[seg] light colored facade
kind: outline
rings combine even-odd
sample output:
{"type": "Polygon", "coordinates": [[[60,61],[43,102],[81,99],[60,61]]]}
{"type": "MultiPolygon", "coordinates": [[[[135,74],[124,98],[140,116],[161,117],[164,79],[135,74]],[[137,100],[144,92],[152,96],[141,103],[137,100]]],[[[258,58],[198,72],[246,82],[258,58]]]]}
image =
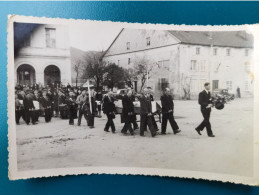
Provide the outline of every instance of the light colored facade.
{"type": "MultiPolygon", "coordinates": [[[[145,59],[149,64],[153,64],[153,68],[150,74],[150,79],[145,84],[152,87],[155,93],[156,99],[160,96],[162,88],[169,87],[173,90],[175,97],[179,99],[184,96],[184,90],[189,91],[191,99],[197,99],[197,95],[203,88],[204,82],[210,82],[213,89],[229,89],[230,93],[236,94],[237,87],[240,87],[242,96],[252,96],[253,92],[253,78],[251,77],[252,65],[251,58],[253,51],[251,37],[244,38],[247,34],[236,32],[220,32],[214,33],[198,32],[187,34],[190,32],[180,32],[153,30],[123,29],[108,49],[104,56],[104,60],[109,63],[114,63],[129,69],[134,67],[140,59],[145,59]],[[227,40],[222,41],[226,36],[227,40]],[[233,37],[233,40],[228,41],[233,37]],[[196,39],[192,39],[194,36],[196,39]]],[[[138,80],[137,87],[139,89],[140,83],[138,80]]]]}
{"type": "Polygon", "coordinates": [[[23,85],[31,85],[35,83],[40,83],[44,85],[55,82],[71,83],[71,64],[70,53],[69,32],[68,27],[64,26],[54,25],[40,25],[36,28],[35,28],[28,38],[23,40],[23,44],[15,58],[15,70],[17,74],[16,82],[23,85]]]}

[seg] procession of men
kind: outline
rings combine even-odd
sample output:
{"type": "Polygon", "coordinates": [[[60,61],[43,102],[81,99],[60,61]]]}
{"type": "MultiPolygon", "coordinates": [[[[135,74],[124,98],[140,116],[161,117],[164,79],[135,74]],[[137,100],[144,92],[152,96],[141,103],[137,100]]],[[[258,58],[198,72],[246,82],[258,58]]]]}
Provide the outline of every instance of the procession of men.
{"type": "MultiPolygon", "coordinates": [[[[152,95],[152,89],[149,87],[144,88],[140,94],[137,94],[132,88],[128,87],[124,94],[114,97],[114,96],[111,90],[105,93],[101,91],[96,92],[93,87],[73,87],[69,84],[65,85],[52,83],[45,87],[36,84],[30,87],[26,86],[17,85],[15,89],[15,108],[16,124],[20,125],[20,120],[24,120],[27,125],[36,125],[39,121],[40,116],[44,117],[46,123],[51,122],[52,117],[59,117],[63,119],[68,119],[68,124],[80,126],[85,118],[88,128],[95,128],[95,117],[101,117],[101,110],[106,116],[107,122],[103,129],[106,132],[116,133],[116,125],[113,120],[120,115],[121,121],[124,125],[120,132],[126,136],[129,131],[130,135],[135,135],[138,128],[140,132],[140,136],[144,136],[146,131],[149,129],[153,138],[159,134],[165,135],[168,127],[168,121],[174,134],[180,133],[181,131],[174,117],[174,106],[173,97],[169,88],[165,88],[162,92],[161,99],[161,111],[154,113],[152,110],[152,103],[154,99],[152,95]],[[161,128],[161,133],[159,133],[159,129],[154,115],[159,116],[162,115],[161,128]],[[120,99],[122,103],[122,113],[118,114],[115,104],[120,99]],[[136,112],[135,104],[136,100],[140,103],[139,112],[136,112]],[[140,116],[140,125],[138,125],[137,117],[138,113],[140,116]]],[[[211,126],[209,121],[212,104],[211,105],[210,84],[205,82],[205,88],[199,95],[198,103],[201,105],[201,111],[204,118],[201,124],[197,127],[195,129],[200,136],[202,131],[206,126],[208,137],[215,137],[211,130],[211,126]]]]}

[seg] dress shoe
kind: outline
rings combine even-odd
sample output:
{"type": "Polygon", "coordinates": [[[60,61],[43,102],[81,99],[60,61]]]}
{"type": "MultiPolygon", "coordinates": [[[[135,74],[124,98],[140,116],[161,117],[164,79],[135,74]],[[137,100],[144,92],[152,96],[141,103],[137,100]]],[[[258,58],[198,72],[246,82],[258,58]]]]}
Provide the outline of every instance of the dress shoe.
{"type": "Polygon", "coordinates": [[[182,131],[179,129],[175,131],[174,134],[176,134],[182,131]]]}
{"type": "Polygon", "coordinates": [[[153,137],[157,136],[157,133],[153,133],[152,136],[153,137]]]}
{"type": "Polygon", "coordinates": [[[166,132],[162,132],[161,135],[166,135],[166,132]]]}
{"type": "Polygon", "coordinates": [[[197,129],[195,129],[199,135],[203,135],[199,132],[201,131],[197,129]]]}
{"type": "Polygon", "coordinates": [[[105,129],[103,130],[106,132],[111,132],[109,130],[105,129]]]}
{"type": "Polygon", "coordinates": [[[215,135],[211,134],[213,135],[207,135],[210,137],[215,137],[215,135]]]}

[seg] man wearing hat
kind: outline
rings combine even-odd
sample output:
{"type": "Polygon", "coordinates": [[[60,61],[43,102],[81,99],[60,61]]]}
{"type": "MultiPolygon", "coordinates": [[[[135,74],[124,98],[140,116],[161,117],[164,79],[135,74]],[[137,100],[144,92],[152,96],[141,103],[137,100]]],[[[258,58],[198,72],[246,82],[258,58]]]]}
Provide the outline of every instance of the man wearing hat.
{"type": "Polygon", "coordinates": [[[201,124],[197,127],[194,129],[199,133],[197,134],[201,135],[201,131],[206,127],[208,137],[215,137],[211,129],[211,125],[209,119],[210,121],[210,116],[212,104],[211,103],[211,94],[209,90],[210,90],[210,83],[206,82],[204,85],[204,89],[203,91],[199,93],[199,99],[198,101],[201,107],[201,111],[204,119],[201,124]]]}

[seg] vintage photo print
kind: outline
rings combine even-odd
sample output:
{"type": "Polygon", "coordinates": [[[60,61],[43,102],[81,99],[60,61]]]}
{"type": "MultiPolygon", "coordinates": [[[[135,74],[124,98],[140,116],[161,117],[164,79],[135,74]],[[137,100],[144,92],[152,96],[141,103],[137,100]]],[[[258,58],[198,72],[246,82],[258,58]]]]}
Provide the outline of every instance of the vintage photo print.
{"type": "Polygon", "coordinates": [[[182,177],[187,178],[197,178],[254,185],[258,184],[258,93],[255,89],[258,84],[258,41],[259,29],[257,25],[228,26],[185,26],[145,24],[137,24],[103,21],[56,19],[16,16],[10,16],[8,22],[8,100],[9,176],[11,180],[74,174],[126,174],[182,177]]]}

